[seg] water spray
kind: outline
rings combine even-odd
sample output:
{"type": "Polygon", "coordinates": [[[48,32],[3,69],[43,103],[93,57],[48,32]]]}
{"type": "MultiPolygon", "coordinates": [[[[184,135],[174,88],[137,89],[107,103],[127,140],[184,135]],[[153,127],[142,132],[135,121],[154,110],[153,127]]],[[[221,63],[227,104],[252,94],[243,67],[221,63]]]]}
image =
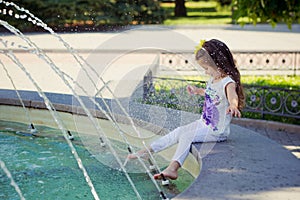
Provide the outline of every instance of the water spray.
{"type": "MultiPolygon", "coordinates": [[[[30,130],[30,133],[34,135],[34,134],[38,132],[36,128],[34,126],[32,122],[32,120],[29,113],[28,109],[26,108],[24,103],[18,90],[17,89],[15,84],[7,69],[4,65],[0,59],[0,64],[6,73],[7,77],[8,77],[15,91],[22,106],[26,116],[29,122],[28,130],[30,130]]],[[[6,44],[8,43],[2,40],[0,40],[4,45],[8,45],[6,44]]]]}
{"type": "MultiPolygon", "coordinates": [[[[78,63],[82,65],[80,61],[78,59],[74,54],[74,52],[76,53],[73,48],[70,47],[67,43],[63,41],[61,37],[56,34],[50,27],[44,26],[43,25],[45,24],[42,21],[37,18],[35,22],[39,22],[35,24],[38,26],[39,26],[43,27],[46,30],[47,30],[52,34],[57,37],[58,37],[59,40],[64,43],[64,44],[72,54],[78,62],[78,63]]],[[[13,3],[10,3],[6,5],[8,6],[11,5],[15,7],[19,10],[23,12],[26,12],[30,17],[34,17],[29,11],[24,9],[17,6],[13,3]]],[[[106,86],[111,93],[113,94],[109,87],[106,86]]],[[[122,106],[120,105],[122,110],[125,112],[126,112],[122,106]]],[[[100,80],[104,82],[105,83],[101,77],[100,76],[100,80]]],[[[132,126],[136,129],[132,121],[132,126]]],[[[79,56],[79,58],[83,60],[83,58],[79,56]]],[[[52,67],[54,66],[50,64],[51,68],[52,67]]],[[[137,156],[139,160],[140,160],[139,156],[137,156]]],[[[140,133],[136,130],[137,131],[138,135],[140,133]]],[[[145,146],[144,140],[143,143],[145,146]]],[[[152,158],[151,152],[150,155],[152,158]]],[[[39,53],[41,52],[36,52],[39,53]]],[[[89,64],[88,66],[90,67],[89,64]]],[[[94,69],[93,71],[95,72],[94,69]]],[[[147,148],[146,149],[149,151],[147,148]]],[[[155,185],[157,186],[156,183],[155,185]]],[[[157,188],[159,189],[158,186],[157,188]]],[[[148,171],[147,169],[146,171],[148,171]]],[[[126,172],[125,170],[124,172],[126,172]]],[[[154,161],[155,163],[155,160],[154,161]]],[[[154,182],[155,184],[155,181],[154,182]]]]}

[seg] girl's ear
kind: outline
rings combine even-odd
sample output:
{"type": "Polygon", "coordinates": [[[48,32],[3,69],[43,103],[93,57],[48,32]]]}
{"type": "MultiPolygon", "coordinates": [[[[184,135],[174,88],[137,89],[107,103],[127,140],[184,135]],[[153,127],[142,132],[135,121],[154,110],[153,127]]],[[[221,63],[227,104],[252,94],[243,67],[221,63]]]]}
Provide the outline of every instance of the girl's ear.
{"type": "Polygon", "coordinates": [[[218,71],[223,75],[227,75],[224,70],[218,67],[218,71]]]}

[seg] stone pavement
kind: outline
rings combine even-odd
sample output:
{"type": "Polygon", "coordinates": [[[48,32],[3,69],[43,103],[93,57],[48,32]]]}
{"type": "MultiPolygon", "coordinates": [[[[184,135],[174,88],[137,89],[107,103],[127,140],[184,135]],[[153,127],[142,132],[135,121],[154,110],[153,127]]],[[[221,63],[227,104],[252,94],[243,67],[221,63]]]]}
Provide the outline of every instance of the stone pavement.
{"type": "MultiPolygon", "coordinates": [[[[192,199],[195,200],[242,200],[248,199],[255,200],[295,200],[299,199],[300,193],[300,161],[287,150],[277,143],[255,132],[237,125],[232,125],[230,134],[227,142],[219,143],[215,145],[213,149],[209,154],[202,158],[202,168],[199,176],[193,184],[184,192],[174,199],[178,200],[192,199]]],[[[205,144],[195,144],[197,150],[201,150],[205,144]]]]}
{"type": "Polygon", "coordinates": [[[293,155],[299,159],[300,159],[300,126],[295,125],[276,122],[270,121],[261,120],[247,119],[235,119],[234,118],[233,123],[241,126],[253,131],[274,141],[279,144],[283,147],[290,151],[293,155]]]}
{"type": "Polygon", "coordinates": [[[267,137],[281,145],[288,150],[296,157],[299,159],[300,159],[300,127],[298,133],[293,132],[276,130],[272,130],[264,128],[256,127],[251,127],[247,126],[246,128],[256,132],[266,137],[267,137]]]}

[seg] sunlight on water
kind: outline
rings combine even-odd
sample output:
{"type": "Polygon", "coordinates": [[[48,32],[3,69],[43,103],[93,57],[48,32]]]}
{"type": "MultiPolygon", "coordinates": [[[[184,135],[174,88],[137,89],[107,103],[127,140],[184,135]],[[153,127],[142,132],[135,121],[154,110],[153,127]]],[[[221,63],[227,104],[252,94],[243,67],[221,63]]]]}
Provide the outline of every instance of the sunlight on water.
{"type": "MultiPolygon", "coordinates": [[[[0,150],[1,160],[6,163],[6,166],[26,199],[37,199],[42,196],[45,199],[52,199],[55,197],[62,199],[92,199],[93,197],[88,186],[85,181],[69,148],[59,130],[54,129],[43,126],[37,126],[39,131],[38,137],[26,132],[28,126],[20,123],[0,121],[0,150]]],[[[122,171],[111,168],[101,163],[82,146],[78,135],[74,133],[75,140],[74,145],[94,184],[96,190],[100,194],[101,199],[116,199],[120,200],[137,199],[135,194],[126,177],[122,171]]],[[[142,199],[160,199],[159,194],[147,174],[143,173],[130,174],[138,190],[141,195],[142,199]]],[[[182,170],[180,171],[182,179],[174,182],[169,186],[163,188],[169,197],[174,196],[188,187],[194,179],[189,173],[182,170]]],[[[5,175],[1,170],[0,175],[1,188],[0,195],[0,199],[14,199],[18,198],[18,194],[10,184],[9,177],[5,175]]]]}

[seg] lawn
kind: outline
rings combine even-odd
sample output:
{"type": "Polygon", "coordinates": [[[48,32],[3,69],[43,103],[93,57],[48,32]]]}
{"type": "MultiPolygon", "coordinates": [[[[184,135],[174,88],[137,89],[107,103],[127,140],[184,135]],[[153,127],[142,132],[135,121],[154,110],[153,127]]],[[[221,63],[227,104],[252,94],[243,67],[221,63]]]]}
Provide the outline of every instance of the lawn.
{"type": "Polygon", "coordinates": [[[215,1],[202,1],[196,2],[192,1],[188,1],[185,3],[187,10],[187,17],[174,17],[174,11],[175,3],[161,3],[161,7],[165,9],[167,12],[169,16],[164,22],[164,25],[188,25],[211,24],[229,24],[232,22],[231,15],[231,11],[230,7],[220,7],[220,5],[215,1]]]}
{"type": "MultiPolygon", "coordinates": [[[[278,76],[280,75],[274,76],[267,75],[265,76],[241,76],[241,80],[242,84],[252,85],[257,86],[265,86],[282,88],[287,89],[293,89],[300,90],[300,76],[278,76]]],[[[182,77],[178,77],[178,78],[186,80],[203,80],[203,77],[199,76],[184,76],[182,77]]]]}
{"type": "Polygon", "coordinates": [[[283,88],[288,89],[293,89],[300,90],[300,76],[242,76],[241,79],[242,83],[245,84],[251,85],[266,86],[283,88]]]}

